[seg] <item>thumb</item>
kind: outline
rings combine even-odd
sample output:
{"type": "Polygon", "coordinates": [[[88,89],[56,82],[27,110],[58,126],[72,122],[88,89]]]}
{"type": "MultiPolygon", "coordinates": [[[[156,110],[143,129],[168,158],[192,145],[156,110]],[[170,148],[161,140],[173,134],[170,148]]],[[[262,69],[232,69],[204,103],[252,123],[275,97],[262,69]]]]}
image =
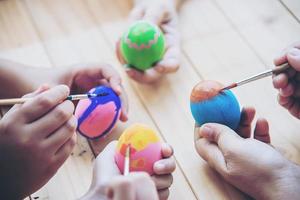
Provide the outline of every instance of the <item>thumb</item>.
{"type": "Polygon", "coordinates": [[[160,26],[163,21],[167,18],[168,18],[168,14],[169,13],[165,12],[164,7],[160,6],[153,6],[148,9],[147,8],[144,16],[143,19],[153,23],[157,25],[158,26],[160,26]]]}
{"type": "Polygon", "coordinates": [[[240,142],[240,138],[234,131],[227,127],[219,124],[204,124],[198,131],[198,138],[195,144],[197,151],[202,158],[207,162],[209,166],[213,168],[222,175],[225,176],[228,171],[227,165],[227,161],[225,156],[228,151],[232,151],[232,149],[240,142]]]}
{"type": "Polygon", "coordinates": [[[297,71],[300,71],[300,50],[296,48],[292,48],[287,54],[288,63],[297,71]]]}
{"type": "Polygon", "coordinates": [[[241,140],[240,136],[238,136],[238,134],[231,129],[226,126],[219,124],[211,123],[210,123],[203,125],[200,129],[200,137],[201,137],[205,138],[211,142],[212,142],[216,143],[221,150],[224,151],[230,147],[233,144],[237,142],[240,142],[241,140]]]}

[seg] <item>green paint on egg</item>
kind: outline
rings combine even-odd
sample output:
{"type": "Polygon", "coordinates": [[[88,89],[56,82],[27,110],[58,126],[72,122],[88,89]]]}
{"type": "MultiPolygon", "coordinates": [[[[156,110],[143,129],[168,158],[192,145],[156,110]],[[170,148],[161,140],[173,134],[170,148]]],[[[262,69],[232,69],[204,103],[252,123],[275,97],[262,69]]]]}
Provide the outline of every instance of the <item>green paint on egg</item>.
{"type": "Polygon", "coordinates": [[[157,62],[161,60],[164,54],[165,50],[165,41],[164,36],[162,32],[159,27],[149,22],[145,21],[139,21],[130,26],[128,31],[123,35],[121,42],[121,52],[127,64],[131,65],[129,66],[143,71],[150,68],[157,62]]]}

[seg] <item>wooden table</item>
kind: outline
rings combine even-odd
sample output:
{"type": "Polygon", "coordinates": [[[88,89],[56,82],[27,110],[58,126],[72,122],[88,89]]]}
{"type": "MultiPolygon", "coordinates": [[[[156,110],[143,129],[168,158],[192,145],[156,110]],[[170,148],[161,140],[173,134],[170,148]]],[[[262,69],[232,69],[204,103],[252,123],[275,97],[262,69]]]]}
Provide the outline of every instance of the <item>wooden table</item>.
{"type": "MultiPolygon", "coordinates": [[[[119,124],[110,138],[115,137],[126,127],[135,121],[145,123],[156,129],[164,140],[174,146],[175,156],[178,167],[174,175],[174,183],[171,189],[170,199],[186,200],[199,199],[246,199],[246,196],[222,180],[220,176],[209,168],[205,162],[198,156],[194,148],[193,139],[193,121],[189,108],[189,95],[192,88],[197,82],[203,79],[213,79],[227,83],[261,71],[272,66],[272,60],[276,54],[291,43],[300,39],[300,4],[298,0],[192,0],[184,2],[179,11],[180,19],[180,28],[182,35],[182,64],[179,71],[156,84],[150,86],[140,85],[128,79],[122,68],[116,59],[114,52],[115,42],[126,26],[126,18],[131,8],[131,3],[124,0],[5,0],[0,2],[0,57],[40,67],[59,67],[81,62],[106,62],[115,66],[122,76],[124,85],[130,100],[130,121],[125,124],[119,124]]],[[[299,131],[300,123],[289,115],[284,109],[277,105],[276,93],[269,78],[238,88],[234,90],[242,105],[252,105],[256,107],[258,116],[264,116],[270,121],[272,140],[274,145],[284,151],[287,157],[300,164],[300,135],[299,131]]],[[[90,183],[92,166],[94,155],[98,153],[107,142],[94,142],[90,145],[81,137],[72,155],[58,172],[42,189],[31,195],[30,199],[75,199],[79,197],[87,190],[90,183]]]]}

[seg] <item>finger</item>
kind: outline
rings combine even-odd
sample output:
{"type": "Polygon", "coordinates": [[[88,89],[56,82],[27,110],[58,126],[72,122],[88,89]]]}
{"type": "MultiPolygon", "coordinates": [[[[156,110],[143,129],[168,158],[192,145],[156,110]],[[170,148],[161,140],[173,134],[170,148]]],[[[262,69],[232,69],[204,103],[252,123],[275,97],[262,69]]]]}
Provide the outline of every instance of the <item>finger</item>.
{"type": "Polygon", "coordinates": [[[158,72],[153,69],[149,69],[143,72],[138,71],[134,69],[126,69],[126,73],[127,73],[129,77],[136,81],[140,83],[149,84],[153,83],[157,81],[162,78],[162,74],[158,72]]]}
{"type": "Polygon", "coordinates": [[[39,137],[43,138],[47,137],[53,132],[67,122],[73,116],[74,108],[75,110],[74,104],[70,101],[68,100],[63,102],[57,106],[52,110],[42,117],[34,122],[30,124],[30,127],[38,133],[40,133],[39,137]]]}
{"type": "Polygon", "coordinates": [[[145,11],[145,7],[143,5],[139,5],[139,6],[134,7],[130,13],[129,17],[129,21],[132,22],[139,20],[140,20],[144,17],[145,11]]]}
{"type": "Polygon", "coordinates": [[[177,28],[174,28],[169,26],[165,26],[165,30],[166,32],[165,36],[166,44],[166,51],[162,60],[156,64],[155,68],[158,72],[163,73],[170,73],[175,72],[178,70],[180,63],[180,55],[181,57],[180,48],[180,41],[179,34],[177,28]]]}
{"type": "Polygon", "coordinates": [[[49,136],[45,141],[45,143],[47,147],[50,151],[51,148],[54,152],[57,152],[69,139],[73,137],[74,134],[76,134],[77,123],[77,119],[73,116],[66,122],[57,130],[50,135],[49,136]]]}
{"type": "Polygon", "coordinates": [[[158,191],[159,190],[167,189],[172,185],[173,181],[173,176],[170,174],[166,175],[161,175],[159,176],[155,175],[151,177],[155,184],[158,191]]]}
{"type": "Polygon", "coordinates": [[[169,189],[162,189],[164,190],[159,190],[158,192],[159,200],[167,200],[170,194],[170,193],[169,189]]]}
{"type": "Polygon", "coordinates": [[[121,52],[121,45],[120,47],[121,43],[121,38],[119,38],[116,44],[116,54],[119,61],[122,65],[126,64],[126,62],[121,52]]]}
{"type": "Polygon", "coordinates": [[[265,119],[258,119],[256,125],[254,132],[254,138],[262,142],[267,143],[271,143],[271,140],[269,132],[269,125],[267,120],[265,119]]]}
{"type": "MultiPolygon", "coordinates": [[[[41,86],[37,88],[34,92],[24,95],[22,98],[32,98],[41,93],[49,89],[50,88],[49,85],[45,84],[42,84],[41,86]]],[[[21,105],[19,104],[14,105],[10,110],[9,108],[9,110],[6,114],[12,113],[12,112],[21,107],[21,105]]]]}
{"type": "Polygon", "coordinates": [[[174,158],[170,157],[170,158],[163,159],[158,161],[154,163],[153,168],[154,173],[157,175],[161,175],[170,174],[175,171],[176,167],[176,163],[174,158]]]}
{"type": "Polygon", "coordinates": [[[209,141],[217,144],[221,151],[225,151],[233,145],[235,146],[236,145],[241,141],[241,137],[240,137],[232,130],[226,126],[219,124],[211,123],[210,123],[203,125],[200,129],[200,137],[202,137],[208,140],[209,141]]]}
{"type": "Polygon", "coordinates": [[[284,97],[288,97],[292,95],[293,95],[294,91],[294,84],[290,82],[289,82],[287,86],[283,88],[282,87],[279,91],[279,94],[284,97]]]}
{"type": "Polygon", "coordinates": [[[129,106],[128,101],[128,97],[123,87],[122,86],[122,90],[123,90],[121,95],[120,96],[122,104],[121,111],[120,119],[122,122],[126,122],[128,119],[128,112],[129,106]]]}
{"type": "Polygon", "coordinates": [[[23,115],[27,122],[31,122],[34,121],[48,112],[52,109],[57,105],[63,101],[68,97],[69,93],[70,92],[68,87],[64,85],[61,85],[54,87],[34,97],[34,98],[27,101],[20,107],[20,111],[23,115]]]}
{"type": "Polygon", "coordinates": [[[107,79],[110,85],[115,92],[119,95],[122,93],[121,80],[121,78],[115,69],[112,68],[112,66],[107,66],[103,68],[102,69],[102,76],[106,79],[107,79]]]}
{"type": "Polygon", "coordinates": [[[289,50],[287,54],[287,58],[288,62],[292,68],[293,67],[296,71],[300,71],[300,50],[297,48],[293,48],[289,50]]]}
{"type": "Polygon", "coordinates": [[[169,18],[169,13],[165,11],[165,7],[163,6],[156,6],[154,5],[147,9],[146,10],[143,19],[151,22],[159,26],[160,26],[163,21],[167,21],[169,18]]]}
{"type": "Polygon", "coordinates": [[[286,52],[282,52],[281,54],[274,59],[274,62],[275,66],[278,66],[283,64],[287,62],[288,61],[287,58],[286,52]]]}
{"type": "Polygon", "coordinates": [[[63,144],[59,150],[55,153],[55,158],[54,156],[55,162],[56,162],[58,166],[60,166],[64,163],[71,153],[74,148],[75,144],[76,144],[77,136],[76,134],[73,134],[71,138],[63,144]]]}
{"type": "Polygon", "coordinates": [[[211,167],[217,171],[221,174],[226,174],[226,164],[224,156],[222,152],[217,145],[204,138],[203,138],[196,140],[195,145],[198,153],[208,164],[211,167]]]}
{"type": "Polygon", "coordinates": [[[251,135],[251,124],[255,116],[255,112],[256,112],[254,108],[250,107],[244,107],[241,113],[241,118],[239,126],[237,129],[237,133],[242,137],[245,138],[249,138],[251,135]]]}
{"type": "Polygon", "coordinates": [[[299,86],[294,89],[294,92],[293,97],[299,98],[300,96],[300,82],[299,84],[298,82],[299,86]]]}
{"type": "Polygon", "coordinates": [[[288,79],[289,81],[287,74],[283,73],[282,73],[280,74],[279,74],[273,77],[273,84],[274,88],[278,89],[282,88],[287,87],[288,83],[288,79]]]}
{"type": "Polygon", "coordinates": [[[291,114],[297,118],[300,119],[300,105],[299,101],[300,103],[299,99],[295,100],[294,100],[290,107],[288,109],[291,114]]]}
{"type": "Polygon", "coordinates": [[[171,157],[174,153],[174,151],[171,145],[170,145],[166,143],[162,143],[162,151],[161,149],[162,153],[162,157],[164,158],[168,158],[171,157]]]}
{"type": "Polygon", "coordinates": [[[294,101],[293,100],[291,97],[287,97],[281,96],[279,93],[278,98],[278,103],[283,107],[287,109],[289,109],[292,105],[294,101]]]}
{"type": "Polygon", "coordinates": [[[134,186],[132,181],[127,177],[116,177],[109,185],[106,194],[107,198],[115,200],[131,200],[136,199],[135,196],[134,186]]]}

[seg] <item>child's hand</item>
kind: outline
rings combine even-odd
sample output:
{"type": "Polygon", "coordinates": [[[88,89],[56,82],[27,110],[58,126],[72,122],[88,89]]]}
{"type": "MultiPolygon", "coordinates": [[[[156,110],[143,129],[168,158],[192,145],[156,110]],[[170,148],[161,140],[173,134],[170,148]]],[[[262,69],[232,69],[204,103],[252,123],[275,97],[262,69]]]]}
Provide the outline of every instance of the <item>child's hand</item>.
{"type": "Polygon", "coordinates": [[[175,171],[176,165],[175,161],[173,157],[173,150],[171,146],[165,143],[163,143],[162,147],[162,151],[163,159],[158,161],[154,163],[153,169],[154,171],[154,175],[152,175],[152,178],[155,183],[159,195],[159,199],[162,200],[168,199],[169,193],[169,189],[171,186],[173,182],[173,178],[172,173],[175,171]]]}
{"type": "Polygon", "coordinates": [[[250,124],[253,119],[254,115],[253,109],[245,109],[244,113],[244,118],[240,128],[238,134],[227,127],[219,124],[207,124],[195,129],[195,146],[197,151],[201,157],[227,181],[242,191],[257,199],[296,199],[299,195],[300,173],[300,168],[286,159],[272,147],[264,142],[269,142],[270,138],[267,120],[262,119],[257,122],[254,132],[254,139],[250,138],[251,130],[250,124]],[[242,134],[245,138],[238,136],[242,134]]]}
{"type": "Polygon", "coordinates": [[[106,196],[108,199],[117,200],[158,200],[158,195],[155,186],[154,182],[152,181],[150,177],[147,173],[139,172],[133,172],[135,173],[131,173],[127,176],[118,176],[113,179],[109,184],[106,192],[106,196]]]}
{"type": "Polygon", "coordinates": [[[67,86],[61,85],[51,89],[45,88],[40,89],[34,93],[26,96],[33,98],[21,105],[16,105],[4,116],[0,122],[0,194],[3,199],[21,199],[34,192],[46,183],[56,172],[68,157],[72,150],[76,142],[76,136],[75,132],[77,124],[77,119],[73,116],[74,106],[72,102],[63,100],[69,95],[69,90],[67,86]]]}
{"type": "Polygon", "coordinates": [[[275,65],[280,65],[284,63],[288,62],[291,67],[286,73],[282,73],[278,75],[273,77],[273,86],[279,90],[278,100],[279,104],[285,108],[294,116],[300,120],[300,43],[296,43],[296,44],[286,50],[285,50],[284,54],[280,56],[274,60],[275,65]]]}
{"type": "Polygon", "coordinates": [[[109,85],[120,97],[122,101],[122,111],[120,117],[120,121],[127,121],[128,105],[126,93],[123,89],[121,82],[121,78],[117,72],[112,66],[105,64],[80,64],[82,65],[77,65],[67,68],[63,68],[56,73],[56,77],[58,77],[57,84],[64,84],[68,85],[71,89],[71,94],[80,93],[85,93],[94,87],[101,85],[109,85]]]}
{"type": "MultiPolygon", "coordinates": [[[[97,156],[94,166],[93,174],[93,178],[91,186],[87,194],[81,199],[90,199],[95,196],[104,198],[106,194],[107,189],[111,182],[112,178],[119,176],[121,174],[116,164],[114,157],[116,149],[117,142],[113,141],[107,145],[103,151],[97,156]]],[[[160,160],[155,163],[154,168],[155,175],[152,176],[152,180],[153,180],[156,186],[160,199],[167,199],[169,192],[169,188],[172,183],[172,177],[171,173],[175,170],[175,162],[173,158],[172,159],[173,152],[172,148],[168,145],[164,144],[162,150],[162,152],[164,159],[160,160]]]]}
{"type": "MultiPolygon", "coordinates": [[[[145,0],[137,0],[132,11],[131,10],[130,19],[131,22],[139,20],[147,20],[159,26],[162,30],[165,35],[166,43],[166,51],[164,56],[162,60],[155,65],[154,68],[149,69],[143,72],[129,68],[127,70],[127,74],[133,79],[138,82],[143,83],[152,83],[160,79],[164,75],[168,73],[176,72],[178,70],[180,63],[180,39],[179,32],[177,26],[177,15],[176,8],[174,0],[151,0],[153,1],[145,0]]],[[[120,41],[118,41],[116,51],[117,49],[117,55],[119,59],[122,64],[126,64],[123,59],[120,52],[120,41]]]]}

